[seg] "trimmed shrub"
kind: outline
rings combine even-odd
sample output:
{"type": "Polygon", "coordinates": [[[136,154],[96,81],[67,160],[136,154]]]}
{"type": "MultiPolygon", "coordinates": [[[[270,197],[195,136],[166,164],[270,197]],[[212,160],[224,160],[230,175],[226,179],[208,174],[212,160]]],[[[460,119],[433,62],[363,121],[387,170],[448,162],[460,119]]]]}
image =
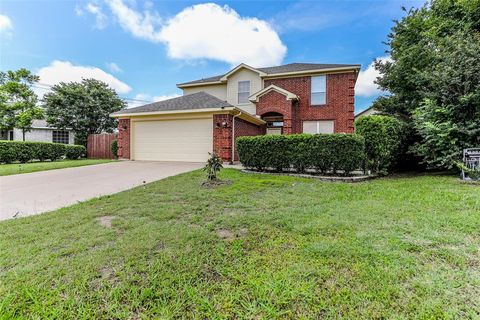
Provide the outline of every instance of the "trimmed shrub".
{"type": "Polygon", "coordinates": [[[114,157],[117,158],[118,154],[118,142],[117,140],[113,140],[111,144],[111,151],[114,157]]]}
{"type": "Polygon", "coordinates": [[[302,173],[307,169],[312,166],[312,160],[313,162],[312,153],[313,147],[312,143],[313,135],[309,134],[299,134],[295,135],[291,135],[285,136],[288,143],[288,151],[292,166],[294,167],[297,172],[302,173]]]}
{"type": "Polygon", "coordinates": [[[5,163],[9,163],[17,161],[23,163],[33,160],[35,155],[34,154],[37,149],[35,143],[26,142],[4,141],[0,141],[0,162],[5,163]]]}
{"type": "Polygon", "coordinates": [[[365,139],[366,159],[365,168],[377,172],[386,173],[396,165],[395,161],[399,155],[404,137],[404,127],[402,123],[395,118],[389,116],[375,115],[363,116],[356,120],[355,125],[356,133],[363,136],[365,139]]]}
{"type": "Polygon", "coordinates": [[[65,145],[66,150],[65,151],[65,155],[67,159],[74,160],[84,157],[85,157],[86,153],[86,149],[84,146],[80,145],[65,145]]]}
{"type": "Polygon", "coordinates": [[[85,154],[85,147],[81,146],[60,144],[61,143],[37,142],[9,141],[0,141],[0,163],[5,163],[20,162],[25,163],[34,160],[38,160],[42,161],[49,160],[54,161],[66,156],[68,159],[76,159],[85,154]]]}
{"type": "Polygon", "coordinates": [[[365,149],[365,142],[363,137],[355,134],[318,134],[314,135],[306,134],[284,136],[283,135],[273,136],[267,136],[241,137],[237,139],[237,151],[239,155],[240,161],[245,167],[260,170],[272,169],[278,171],[294,168],[298,172],[303,172],[308,169],[314,169],[320,172],[325,172],[330,171],[334,173],[341,170],[345,175],[356,169],[359,169],[364,161],[365,149]]]}
{"type": "Polygon", "coordinates": [[[35,159],[42,160],[40,161],[49,160],[54,161],[59,159],[65,155],[67,145],[58,143],[37,143],[41,145],[41,149],[43,150],[40,155],[36,155],[35,159]]]}

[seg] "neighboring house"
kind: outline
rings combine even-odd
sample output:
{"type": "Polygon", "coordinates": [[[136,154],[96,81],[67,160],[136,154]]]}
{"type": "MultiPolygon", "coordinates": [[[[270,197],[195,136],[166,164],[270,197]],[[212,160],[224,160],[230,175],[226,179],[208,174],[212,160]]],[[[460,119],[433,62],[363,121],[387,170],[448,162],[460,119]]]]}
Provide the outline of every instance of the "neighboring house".
{"type": "Polygon", "coordinates": [[[209,152],[215,151],[224,161],[238,160],[234,148],[234,139],[240,136],[271,134],[318,133],[352,133],[354,129],[354,88],[361,65],[293,63],[274,67],[255,68],[242,64],[222,75],[179,84],[176,86],[183,90],[183,96],[117,112],[111,115],[119,119],[118,154],[121,158],[137,160],[186,161],[206,161],[209,152]]]}
{"type": "Polygon", "coordinates": [[[379,113],[379,111],[373,108],[375,107],[371,106],[366,109],[360,112],[355,115],[355,120],[362,116],[367,116],[377,114],[379,113]]]}
{"type": "MultiPolygon", "coordinates": [[[[34,120],[32,124],[32,129],[25,133],[25,141],[50,142],[62,143],[67,144],[74,144],[74,133],[70,130],[62,130],[50,127],[45,120],[34,120]]],[[[21,129],[15,129],[6,131],[0,131],[0,140],[23,141],[23,134],[21,129]]]]}

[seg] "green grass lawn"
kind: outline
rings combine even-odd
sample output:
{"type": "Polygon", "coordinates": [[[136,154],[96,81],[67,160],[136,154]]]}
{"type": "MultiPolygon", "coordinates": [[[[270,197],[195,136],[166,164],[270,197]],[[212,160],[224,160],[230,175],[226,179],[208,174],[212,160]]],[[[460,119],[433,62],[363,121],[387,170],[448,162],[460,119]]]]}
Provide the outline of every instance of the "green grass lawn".
{"type": "Polygon", "coordinates": [[[238,319],[399,318],[479,318],[480,311],[480,186],[463,184],[451,176],[407,176],[381,179],[355,184],[332,183],[284,176],[252,175],[226,168],[220,176],[233,182],[211,190],[200,187],[205,172],[196,171],[38,216],[0,222],[0,318],[10,319],[16,317],[72,319],[95,318],[144,319],[159,318],[238,319]],[[104,226],[98,222],[103,217],[104,226]]]}
{"type": "Polygon", "coordinates": [[[78,160],[65,160],[50,162],[35,162],[20,164],[22,163],[8,164],[0,164],[0,176],[34,172],[72,167],[76,167],[110,162],[113,160],[107,159],[82,159],[78,160]]]}

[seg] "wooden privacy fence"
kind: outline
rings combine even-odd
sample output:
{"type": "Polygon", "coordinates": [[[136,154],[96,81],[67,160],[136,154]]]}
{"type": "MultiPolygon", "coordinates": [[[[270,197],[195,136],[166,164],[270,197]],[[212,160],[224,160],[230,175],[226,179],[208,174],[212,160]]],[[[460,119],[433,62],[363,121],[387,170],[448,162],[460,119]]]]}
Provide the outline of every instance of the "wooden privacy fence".
{"type": "Polygon", "coordinates": [[[117,139],[117,134],[113,133],[111,134],[106,133],[102,134],[92,134],[88,135],[87,142],[87,158],[107,159],[111,159],[115,158],[111,151],[111,142],[117,139]]]}

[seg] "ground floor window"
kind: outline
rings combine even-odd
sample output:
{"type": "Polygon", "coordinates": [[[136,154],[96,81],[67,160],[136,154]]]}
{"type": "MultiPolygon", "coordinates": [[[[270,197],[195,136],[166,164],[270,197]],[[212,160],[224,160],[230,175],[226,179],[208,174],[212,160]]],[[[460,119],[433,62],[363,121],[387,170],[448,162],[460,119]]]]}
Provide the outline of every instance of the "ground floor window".
{"type": "Polygon", "coordinates": [[[326,133],[334,133],[334,121],[330,120],[322,120],[320,121],[304,121],[303,124],[303,133],[315,134],[326,133]]]}
{"type": "Polygon", "coordinates": [[[54,143],[58,143],[69,144],[69,132],[64,130],[54,130],[52,133],[52,142],[54,143]]]}

